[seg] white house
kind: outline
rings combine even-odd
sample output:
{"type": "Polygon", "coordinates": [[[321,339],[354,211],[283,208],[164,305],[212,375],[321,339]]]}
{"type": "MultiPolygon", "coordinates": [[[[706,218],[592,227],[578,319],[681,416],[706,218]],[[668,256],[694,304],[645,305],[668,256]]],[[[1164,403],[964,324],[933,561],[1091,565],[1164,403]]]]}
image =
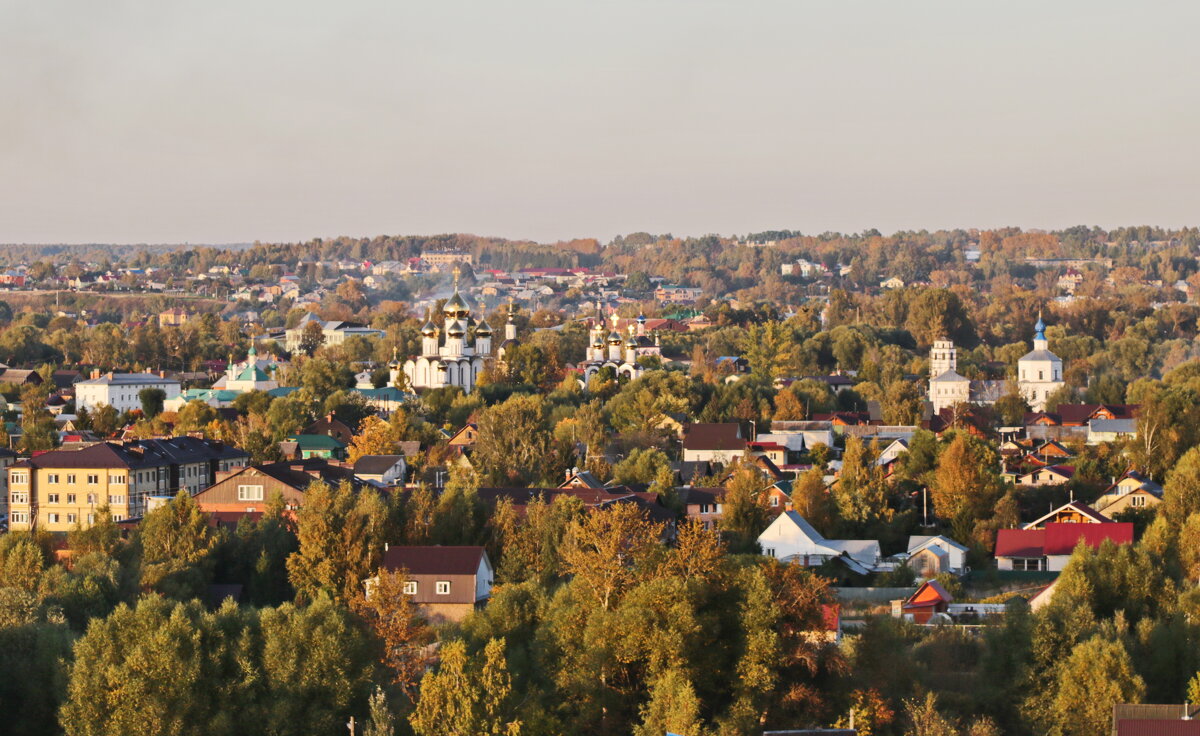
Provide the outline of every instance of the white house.
{"type": "Polygon", "coordinates": [[[942,535],[914,535],[909,537],[908,548],[906,554],[909,566],[913,568],[919,577],[932,577],[943,571],[958,575],[966,571],[967,548],[951,539],[942,535]]]}
{"type": "Polygon", "coordinates": [[[403,455],[366,455],[358,458],[353,467],[354,475],[363,480],[385,487],[403,483],[405,478],[407,469],[406,460],[403,455]]]}
{"type": "Polygon", "coordinates": [[[795,511],[784,511],[759,535],[758,542],[765,555],[804,566],[818,566],[831,559],[842,557],[851,569],[864,574],[877,569],[882,560],[879,542],[875,540],[827,540],[795,511]]]}
{"type": "Polygon", "coordinates": [[[141,408],[141,401],[138,395],[140,391],[149,388],[158,388],[164,391],[166,400],[174,399],[181,394],[181,384],[178,380],[166,378],[152,373],[114,373],[110,372],[75,384],[77,410],[85,407],[91,413],[98,405],[109,404],[119,412],[123,412],[141,408]]]}

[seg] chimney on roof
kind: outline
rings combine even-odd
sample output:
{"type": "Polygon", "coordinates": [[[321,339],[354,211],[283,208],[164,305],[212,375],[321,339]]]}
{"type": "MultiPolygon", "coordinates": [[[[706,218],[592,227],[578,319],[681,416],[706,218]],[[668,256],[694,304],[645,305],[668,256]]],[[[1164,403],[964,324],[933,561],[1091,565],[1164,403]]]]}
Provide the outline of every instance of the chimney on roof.
{"type": "Polygon", "coordinates": [[[93,368],[91,372],[91,378],[94,379],[98,379],[100,376],[100,372],[98,368],[93,368]]]}

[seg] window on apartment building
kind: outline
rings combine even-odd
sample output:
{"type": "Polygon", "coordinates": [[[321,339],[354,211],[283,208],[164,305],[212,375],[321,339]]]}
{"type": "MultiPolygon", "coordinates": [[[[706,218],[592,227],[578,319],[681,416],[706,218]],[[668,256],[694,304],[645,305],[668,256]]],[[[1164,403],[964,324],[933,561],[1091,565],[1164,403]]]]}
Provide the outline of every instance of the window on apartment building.
{"type": "Polygon", "coordinates": [[[74,474],[68,474],[66,477],[66,483],[72,485],[77,482],[77,476],[74,474]]]}
{"type": "Polygon", "coordinates": [[[450,589],[451,583],[448,581],[436,581],[436,593],[439,595],[447,595],[450,593],[450,589]]]}
{"type": "Polygon", "coordinates": [[[414,581],[405,581],[403,587],[403,593],[410,595],[417,595],[417,583],[414,581]]]}
{"type": "Polygon", "coordinates": [[[120,505],[125,503],[125,496],[121,495],[109,495],[108,499],[110,506],[120,505]]]}
{"type": "Polygon", "coordinates": [[[59,481],[59,474],[47,474],[47,483],[53,484],[57,484],[59,481]]]}
{"type": "Polygon", "coordinates": [[[28,523],[28,515],[24,512],[13,512],[11,515],[11,521],[14,523],[28,523]]]}
{"type": "Polygon", "coordinates": [[[66,504],[77,504],[77,494],[72,493],[68,493],[66,496],[66,504]]]}
{"type": "Polygon", "coordinates": [[[48,513],[47,518],[49,523],[58,523],[60,516],[58,513],[48,513]]]}
{"type": "Polygon", "coordinates": [[[99,484],[99,475],[93,474],[89,474],[87,477],[87,484],[94,485],[99,484]]]}
{"type": "Polygon", "coordinates": [[[91,513],[87,514],[87,523],[92,526],[95,522],[95,515],[94,513],[91,513]]]}
{"type": "Polygon", "coordinates": [[[13,483],[25,484],[28,483],[28,474],[23,471],[19,472],[12,472],[10,475],[10,481],[13,483]]]}
{"type": "Polygon", "coordinates": [[[28,492],[10,492],[10,502],[13,504],[28,504],[29,500],[28,492]]]}
{"type": "Polygon", "coordinates": [[[97,494],[93,493],[89,493],[86,497],[88,504],[93,505],[97,503],[97,494]]]}
{"type": "Polygon", "coordinates": [[[263,500],[263,485],[238,485],[238,500],[243,501],[258,501],[263,500]]]}
{"type": "Polygon", "coordinates": [[[68,513],[66,516],[67,523],[71,524],[76,523],[77,519],[77,515],[73,513],[68,513]]]}
{"type": "Polygon", "coordinates": [[[112,518],[113,521],[121,521],[125,519],[125,516],[121,514],[113,514],[111,518],[112,518]]]}
{"type": "Polygon", "coordinates": [[[127,476],[123,474],[110,474],[107,481],[111,484],[125,484],[127,481],[127,476]]]}
{"type": "Polygon", "coordinates": [[[54,504],[59,503],[60,499],[60,494],[56,493],[48,493],[47,496],[47,503],[54,504]]]}

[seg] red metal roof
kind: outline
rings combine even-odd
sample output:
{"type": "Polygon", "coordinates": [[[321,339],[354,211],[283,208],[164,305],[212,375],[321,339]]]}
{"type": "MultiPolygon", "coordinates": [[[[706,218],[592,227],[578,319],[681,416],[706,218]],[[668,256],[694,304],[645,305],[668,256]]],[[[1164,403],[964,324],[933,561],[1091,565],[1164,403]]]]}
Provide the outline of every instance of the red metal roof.
{"type": "MultiPolygon", "coordinates": [[[[998,531],[995,553],[995,557],[1035,558],[1043,556],[1045,530],[1003,529],[998,531]]],[[[1091,525],[1074,525],[1078,526],[1093,526],[1091,525]]]]}
{"type": "Polygon", "coordinates": [[[1069,555],[1081,539],[1091,547],[1098,548],[1104,540],[1110,540],[1117,544],[1128,544],[1133,542],[1133,524],[1128,522],[1096,524],[1060,523],[1048,523],[1045,528],[1044,555],[1069,555]]]}

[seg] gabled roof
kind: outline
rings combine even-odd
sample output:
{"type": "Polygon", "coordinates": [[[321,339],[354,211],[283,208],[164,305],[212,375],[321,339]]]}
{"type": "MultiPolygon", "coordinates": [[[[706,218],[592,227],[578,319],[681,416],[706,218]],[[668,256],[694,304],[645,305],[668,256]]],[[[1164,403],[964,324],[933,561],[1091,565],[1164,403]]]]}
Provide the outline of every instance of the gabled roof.
{"type": "Polygon", "coordinates": [[[382,474],[393,468],[396,464],[404,459],[404,455],[366,455],[358,458],[353,467],[355,475],[377,475],[382,474]]]}
{"type": "Polygon", "coordinates": [[[110,373],[97,378],[76,382],[80,385],[136,385],[172,383],[179,384],[178,380],[171,378],[164,378],[151,373],[110,373]]]}
{"type": "Polygon", "coordinates": [[[474,575],[486,553],[482,546],[392,546],[383,555],[381,567],[390,570],[403,569],[413,575],[474,575]]]}
{"type": "Polygon", "coordinates": [[[1045,536],[1044,555],[1069,555],[1080,541],[1085,541],[1089,547],[1098,548],[1104,540],[1110,540],[1117,544],[1128,544],[1133,542],[1133,524],[1128,522],[1120,523],[1113,522],[1104,524],[1051,523],[1046,525],[1045,536]]]}
{"type": "Polygon", "coordinates": [[[34,468],[95,469],[106,468],[127,468],[152,467],[167,464],[169,460],[157,453],[145,453],[114,443],[106,442],[97,444],[78,450],[54,450],[40,454],[24,462],[34,468]]]}
{"type": "Polygon", "coordinates": [[[953,601],[953,596],[946,591],[943,586],[934,579],[930,579],[923,583],[903,605],[904,609],[934,607],[943,603],[947,604],[953,601]]]}
{"type": "Polygon", "coordinates": [[[336,450],[344,448],[346,445],[336,438],[328,435],[320,434],[300,434],[289,436],[289,440],[296,443],[299,449],[304,450],[336,450]]]}
{"type": "Polygon", "coordinates": [[[926,547],[932,546],[953,548],[964,553],[968,552],[967,548],[959,543],[943,535],[913,535],[909,537],[907,550],[909,555],[911,555],[926,547]]]}
{"type": "Polygon", "coordinates": [[[745,449],[747,442],[741,435],[741,426],[736,423],[696,423],[684,426],[684,433],[683,448],[694,450],[718,450],[740,451],[745,449]]]}
{"type": "Polygon", "coordinates": [[[999,529],[997,535],[995,557],[1030,558],[1043,557],[1044,551],[1045,529],[999,529]]]}
{"type": "Polygon", "coordinates": [[[1040,526],[1064,511],[1073,511],[1091,520],[1092,523],[1112,523],[1110,519],[1089,506],[1079,501],[1073,500],[1051,511],[1045,515],[1025,525],[1024,529],[1033,529],[1040,526]]]}

